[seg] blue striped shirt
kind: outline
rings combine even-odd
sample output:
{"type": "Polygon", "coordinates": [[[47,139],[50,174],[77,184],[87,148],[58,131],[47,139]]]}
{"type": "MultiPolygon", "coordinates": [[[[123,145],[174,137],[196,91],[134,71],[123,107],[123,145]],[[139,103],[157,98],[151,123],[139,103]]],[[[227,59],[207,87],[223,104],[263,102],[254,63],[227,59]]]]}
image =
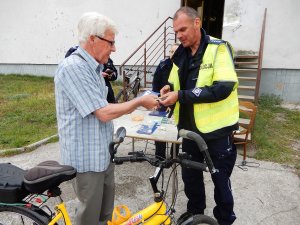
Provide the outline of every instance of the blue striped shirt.
{"type": "Polygon", "coordinates": [[[106,99],[107,95],[107,88],[105,85],[105,81],[101,74],[103,65],[97,63],[95,59],[91,56],[83,49],[79,47],[73,54],[66,58],[59,64],[54,78],[55,86],[56,110],[57,116],[59,137],[62,163],[75,167],[78,172],[84,172],[91,171],[100,172],[106,170],[109,164],[110,158],[108,147],[113,137],[113,122],[103,122],[97,119],[92,113],[96,110],[109,105],[106,99]]]}

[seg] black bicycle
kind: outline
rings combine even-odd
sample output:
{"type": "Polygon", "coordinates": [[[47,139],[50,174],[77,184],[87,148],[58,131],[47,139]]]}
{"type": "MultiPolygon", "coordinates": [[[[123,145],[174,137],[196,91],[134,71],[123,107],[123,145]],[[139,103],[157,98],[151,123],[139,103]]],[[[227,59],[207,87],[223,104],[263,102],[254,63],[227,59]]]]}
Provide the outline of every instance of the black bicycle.
{"type": "MultiPolygon", "coordinates": [[[[129,101],[138,96],[140,90],[142,77],[141,76],[144,72],[145,71],[140,69],[136,69],[130,68],[131,69],[125,68],[124,71],[125,74],[123,84],[123,88],[120,90],[116,96],[116,102],[120,103],[121,102],[129,101]],[[124,88],[125,86],[125,90],[124,88]]],[[[146,73],[153,73],[150,71],[146,71],[146,73]]]]}

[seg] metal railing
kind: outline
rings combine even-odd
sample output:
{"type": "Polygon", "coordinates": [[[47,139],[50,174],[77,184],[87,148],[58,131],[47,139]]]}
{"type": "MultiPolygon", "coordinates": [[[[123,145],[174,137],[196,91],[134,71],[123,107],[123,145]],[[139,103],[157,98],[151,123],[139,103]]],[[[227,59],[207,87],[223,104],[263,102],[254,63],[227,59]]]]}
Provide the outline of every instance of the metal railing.
{"type": "Polygon", "coordinates": [[[259,51],[258,66],[257,79],[255,93],[255,105],[259,104],[258,103],[259,93],[261,77],[262,64],[263,54],[264,45],[265,29],[266,24],[267,8],[265,8],[264,15],[264,17],[262,27],[261,37],[259,51]]]}
{"type": "Polygon", "coordinates": [[[176,40],[176,36],[173,30],[172,24],[173,18],[169,17],[164,20],[146,40],[136,48],[124,62],[120,64],[119,70],[119,74],[123,76],[123,90],[124,94],[128,86],[128,82],[125,82],[125,78],[127,74],[133,71],[143,71],[140,75],[141,79],[141,87],[147,87],[147,84],[151,84],[152,79],[152,75],[158,64],[160,60],[164,59],[167,55],[168,50],[175,41],[176,40]]]}

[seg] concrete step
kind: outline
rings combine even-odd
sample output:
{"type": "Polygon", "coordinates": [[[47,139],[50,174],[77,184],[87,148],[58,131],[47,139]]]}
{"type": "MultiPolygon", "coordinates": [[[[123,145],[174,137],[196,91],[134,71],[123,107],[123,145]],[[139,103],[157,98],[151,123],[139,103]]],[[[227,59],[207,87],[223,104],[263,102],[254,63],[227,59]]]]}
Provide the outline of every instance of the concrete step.
{"type": "Polygon", "coordinates": [[[236,55],[235,57],[235,61],[237,59],[258,59],[259,56],[257,55],[236,55]]]}
{"type": "Polygon", "coordinates": [[[242,100],[245,100],[254,101],[254,96],[244,95],[238,95],[238,98],[242,100]]]}
{"type": "Polygon", "coordinates": [[[255,86],[248,86],[244,85],[240,85],[239,84],[238,89],[243,90],[249,90],[254,91],[255,90],[255,86]]]}
{"type": "Polygon", "coordinates": [[[237,68],[234,70],[238,73],[255,73],[259,70],[255,68],[246,68],[240,69],[242,68],[237,68]]]}
{"type": "Polygon", "coordinates": [[[240,80],[247,81],[256,81],[256,77],[246,77],[238,76],[239,81],[240,80]]]}
{"type": "Polygon", "coordinates": [[[245,66],[254,65],[258,65],[258,62],[251,62],[253,61],[247,62],[236,62],[235,60],[234,64],[237,66],[245,66]]]}

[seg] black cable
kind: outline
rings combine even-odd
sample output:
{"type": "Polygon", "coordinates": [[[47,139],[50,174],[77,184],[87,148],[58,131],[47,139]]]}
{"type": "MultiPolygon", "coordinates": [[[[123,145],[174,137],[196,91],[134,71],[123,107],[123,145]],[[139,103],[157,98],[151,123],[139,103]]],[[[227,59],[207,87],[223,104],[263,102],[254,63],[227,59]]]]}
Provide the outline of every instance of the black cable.
{"type": "Polygon", "coordinates": [[[175,164],[175,166],[172,170],[169,177],[167,184],[166,192],[164,194],[164,198],[163,196],[164,201],[167,206],[167,212],[170,211],[171,211],[168,215],[164,222],[163,223],[169,219],[172,214],[172,210],[174,207],[176,203],[178,191],[178,183],[177,174],[176,170],[179,165],[180,164],[175,164]],[[169,207],[166,201],[165,202],[166,197],[166,193],[167,193],[170,181],[173,173],[174,173],[176,183],[175,181],[174,195],[174,199],[173,197],[172,202],[170,206],[169,207]]]}
{"type": "Polygon", "coordinates": [[[248,168],[246,167],[251,167],[256,168],[260,167],[260,163],[256,162],[253,162],[243,161],[242,164],[238,164],[234,165],[236,166],[240,169],[244,171],[248,171],[248,168]]]}

